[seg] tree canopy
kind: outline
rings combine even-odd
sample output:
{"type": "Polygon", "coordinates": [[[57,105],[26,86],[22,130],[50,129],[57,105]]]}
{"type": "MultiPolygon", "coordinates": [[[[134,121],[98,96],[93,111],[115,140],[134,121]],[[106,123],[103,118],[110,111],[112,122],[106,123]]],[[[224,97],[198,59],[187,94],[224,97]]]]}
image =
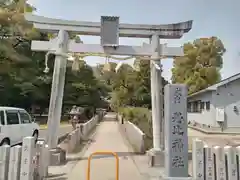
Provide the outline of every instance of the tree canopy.
{"type": "MultiPolygon", "coordinates": [[[[41,33],[34,29],[30,24],[26,22],[23,15],[24,11],[32,12],[36,9],[25,2],[25,0],[15,0],[11,1],[5,0],[7,1],[1,1],[0,6],[0,27],[1,25],[0,34],[0,95],[1,93],[0,105],[7,106],[16,106],[30,109],[33,107],[37,107],[43,110],[48,108],[50,97],[52,78],[54,59],[53,54],[49,58],[49,63],[50,71],[48,74],[42,73],[45,67],[44,63],[45,59],[45,52],[37,52],[31,51],[31,40],[37,39],[38,40],[47,40],[55,35],[49,34],[41,33]]],[[[63,106],[66,107],[73,105],[98,107],[102,105],[101,97],[103,92],[103,86],[93,74],[92,68],[82,61],[79,66],[79,72],[72,71],[71,65],[70,61],[67,67],[63,106]]],[[[71,39],[75,37],[74,35],[70,34],[71,39]]]]}
{"type": "MultiPolygon", "coordinates": [[[[111,67],[109,71],[103,71],[103,65],[97,66],[95,72],[97,75],[97,77],[107,84],[111,99],[111,105],[114,110],[120,107],[133,106],[138,106],[142,107],[151,108],[151,99],[150,66],[150,61],[136,59],[134,64],[138,64],[138,68],[134,68],[127,64],[122,64],[121,68],[117,72],[115,71],[116,63],[111,62],[111,67]]],[[[163,85],[166,85],[168,83],[163,77],[163,85]]]]}
{"type": "Polygon", "coordinates": [[[175,58],[172,70],[172,83],[183,83],[188,85],[190,94],[198,91],[214,84],[221,80],[221,76],[220,71],[222,67],[223,61],[223,55],[226,51],[223,44],[221,40],[216,37],[211,37],[209,38],[202,38],[194,40],[193,43],[188,43],[184,44],[184,56],[175,58]]]}

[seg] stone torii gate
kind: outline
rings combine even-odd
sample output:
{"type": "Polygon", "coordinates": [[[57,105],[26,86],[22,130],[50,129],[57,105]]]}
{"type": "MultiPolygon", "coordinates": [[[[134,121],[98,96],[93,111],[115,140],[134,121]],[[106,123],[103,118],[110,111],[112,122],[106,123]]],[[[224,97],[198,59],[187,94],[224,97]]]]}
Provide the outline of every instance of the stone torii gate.
{"type": "Polygon", "coordinates": [[[60,123],[65,77],[67,58],[67,53],[95,53],[111,55],[138,56],[150,57],[151,63],[151,83],[152,105],[153,144],[154,144],[153,152],[164,151],[164,136],[163,107],[162,88],[161,65],[160,58],[171,58],[183,55],[183,47],[167,47],[166,45],[160,44],[160,38],[165,39],[178,39],[191,30],[192,26],[192,21],[188,21],[174,24],[158,25],[132,24],[119,24],[119,17],[101,16],[101,23],[97,22],[75,21],[48,18],[34,15],[28,12],[25,16],[26,20],[33,23],[34,28],[38,29],[41,31],[59,33],[56,39],[49,41],[32,41],[31,47],[33,51],[42,51],[51,52],[56,55],[55,60],[54,70],[48,120],[48,131],[47,142],[50,148],[57,148],[58,131],[60,123]],[[75,33],[80,35],[101,36],[101,44],[83,44],[77,43],[73,40],[69,39],[68,32],[75,33]],[[144,38],[150,39],[150,44],[145,44],[142,46],[133,46],[119,45],[119,37],[144,38]]]}

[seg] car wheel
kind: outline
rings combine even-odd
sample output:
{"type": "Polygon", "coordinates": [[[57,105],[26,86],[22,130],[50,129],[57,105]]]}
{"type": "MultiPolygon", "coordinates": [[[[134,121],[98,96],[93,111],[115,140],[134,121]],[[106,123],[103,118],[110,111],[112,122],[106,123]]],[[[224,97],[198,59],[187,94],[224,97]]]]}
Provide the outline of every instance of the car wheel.
{"type": "Polygon", "coordinates": [[[2,142],[0,144],[0,146],[9,145],[10,145],[10,141],[7,139],[6,139],[2,140],[2,142]]]}
{"type": "Polygon", "coordinates": [[[35,140],[36,143],[38,140],[38,132],[36,131],[34,131],[33,136],[35,140]]]}

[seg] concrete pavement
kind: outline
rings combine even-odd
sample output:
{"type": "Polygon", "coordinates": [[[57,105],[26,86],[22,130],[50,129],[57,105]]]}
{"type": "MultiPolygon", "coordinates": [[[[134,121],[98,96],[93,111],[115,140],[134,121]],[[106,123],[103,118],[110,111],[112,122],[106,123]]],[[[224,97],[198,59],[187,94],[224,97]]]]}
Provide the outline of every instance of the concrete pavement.
{"type": "MultiPolygon", "coordinates": [[[[96,130],[96,133],[94,137],[93,141],[89,146],[87,150],[82,154],[84,154],[82,158],[75,166],[68,175],[68,180],[86,180],[87,166],[87,160],[90,154],[97,151],[111,151],[116,152],[119,156],[119,179],[123,179],[140,180],[143,178],[130,156],[134,155],[134,152],[129,152],[129,148],[122,136],[119,130],[118,123],[115,121],[105,121],[100,123],[96,130]]],[[[116,180],[116,167],[115,158],[110,155],[105,155],[103,156],[95,156],[91,162],[91,175],[90,180],[116,180]]]]}
{"type": "Polygon", "coordinates": [[[240,144],[240,135],[228,134],[208,134],[189,128],[188,129],[188,133],[189,139],[196,138],[200,139],[207,143],[208,145],[217,146],[224,146],[228,145],[233,146],[239,146],[240,144]]]}

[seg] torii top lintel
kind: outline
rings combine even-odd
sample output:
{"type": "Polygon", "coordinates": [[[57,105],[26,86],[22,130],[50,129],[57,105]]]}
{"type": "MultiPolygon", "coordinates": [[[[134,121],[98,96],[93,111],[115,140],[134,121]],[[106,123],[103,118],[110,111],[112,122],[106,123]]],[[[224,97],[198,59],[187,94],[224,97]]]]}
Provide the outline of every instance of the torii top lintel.
{"type": "MultiPolygon", "coordinates": [[[[150,38],[154,34],[158,34],[160,38],[165,39],[178,39],[182,37],[184,33],[191,31],[193,21],[191,20],[189,21],[171,24],[157,25],[135,24],[127,24],[119,23],[119,36],[122,37],[150,38]]],[[[57,19],[49,18],[41,16],[34,15],[30,13],[26,13],[25,16],[26,20],[33,23],[34,27],[42,31],[52,32],[56,32],[60,30],[64,30],[75,33],[80,35],[84,35],[99,36],[101,29],[101,23],[99,22],[76,21],[57,19]]]]}

